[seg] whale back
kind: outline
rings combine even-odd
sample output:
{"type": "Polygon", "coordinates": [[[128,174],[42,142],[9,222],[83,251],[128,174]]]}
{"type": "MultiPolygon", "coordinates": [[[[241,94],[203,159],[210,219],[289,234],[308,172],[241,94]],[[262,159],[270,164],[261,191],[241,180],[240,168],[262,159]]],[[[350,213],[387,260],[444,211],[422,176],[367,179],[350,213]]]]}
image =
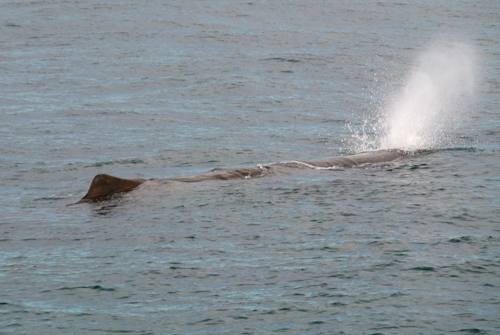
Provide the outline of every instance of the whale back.
{"type": "Polygon", "coordinates": [[[185,177],[165,178],[166,179],[174,181],[187,182],[198,182],[208,180],[223,180],[242,179],[246,179],[258,177],[262,177],[267,169],[266,167],[244,167],[246,168],[226,169],[218,169],[210,171],[210,172],[192,176],[185,177]]]}
{"type": "Polygon", "coordinates": [[[392,161],[398,158],[411,155],[414,152],[411,152],[399,149],[390,149],[388,150],[383,150],[355,155],[351,156],[339,157],[334,157],[326,159],[309,161],[305,163],[318,167],[327,168],[333,167],[346,168],[351,168],[356,166],[368,164],[372,164],[392,161]]]}
{"type": "MultiPolygon", "coordinates": [[[[349,168],[361,165],[392,161],[400,157],[408,156],[416,153],[397,149],[390,149],[350,156],[336,157],[320,160],[315,160],[304,162],[306,164],[315,167],[328,168],[332,167],[345,168],[349,168]]],[[[105,174],[100,174],[95,176],[91,184],[88,193],[77,203],[92,201],[103,200],[114,194],[130,191],[137,187],[146,181],[145,179],[126,179],[112,176],[105,174]]],[[[212,170],[211,172],[185,177],[163,178],[163,180],[167,180],[183,182],[198,182],[208,180],[220,180],[245,179],[265,176],[268,170],[276,168],[278,165],[269,165],[245,168],[212,170]]]]}

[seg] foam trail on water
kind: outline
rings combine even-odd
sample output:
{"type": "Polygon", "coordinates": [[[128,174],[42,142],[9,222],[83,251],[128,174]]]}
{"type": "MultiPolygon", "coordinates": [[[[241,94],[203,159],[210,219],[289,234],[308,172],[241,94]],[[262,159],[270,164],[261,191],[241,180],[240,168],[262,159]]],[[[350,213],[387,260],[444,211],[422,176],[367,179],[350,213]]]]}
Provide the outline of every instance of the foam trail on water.
{"type": "Polygon", "coordinates": [[[459,109],[463,104],[473,93],[476,74],[475,57],[473,49],[465,44],[451,43],[436,43],[417,59],[415,70],[408,76],[402,89],[380,112],[378,119],[373,126],[376,138],[365,136],[357,136],[362,142],[359,148],[363,150],[369,150],[395,148],[414,149],[429,149],[453,145],[450,130],[457,127],[464,115],[459,109]]]}

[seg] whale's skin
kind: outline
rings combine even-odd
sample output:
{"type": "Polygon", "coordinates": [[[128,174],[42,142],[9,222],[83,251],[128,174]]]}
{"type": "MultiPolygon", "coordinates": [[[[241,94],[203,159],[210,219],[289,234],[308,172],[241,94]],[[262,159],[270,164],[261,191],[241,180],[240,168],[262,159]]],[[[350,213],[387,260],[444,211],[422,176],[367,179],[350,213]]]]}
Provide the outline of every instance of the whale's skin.
{"type": "Polygon", "coordinates": [[[412,155],[418,153],[415,151],[410,151],[398,149],[390,149],[386,150],[382,150],[355,155],[350,156],[338,157],[334,157],[326,159],[316,160],[305,162],[316,167],[328,168],[332,167],[345,168],[351,168],[357,166],[368,164],[372,164],[392,161],[398,158],[412,155]]]}
{"type": "MultiPolygon", "coordinates": [[[[397,149],[389,149],[349,156],[335,157],[325,159],[300,162],[299,161],[293,162],[275,163],[253,167],[230,169],[216,169],[206,173],[185,177],[162,178],[161,180],[167,180],[181,182],[199,182],[207,180],[221,180],[244,179],[263,177],[271,170],[273,170],[280,166],[289,166],[293,163],[297,166],[313,168],[350,168],[363,165],[385,162],[389,162],[399,158],[414,154],[416,152],[397,149]]],[[[127,192],[133,190],[148,180],[146,179],[128,179],[116,177],[105,174],[100,174],[95,176],[87,193],[78,203],[87,202],[99,201],[107,199],[116,194],[127,192]]]]}
{"type": "Polygon", "coordinates": [[[127,179],[116,177],[110,175],[104,174],[99,174],[94,177],[87,193],[78,203],[89,201],[95,201],[102,200],[115,194],[131,191],[138,186],[147,181],[146,179],[127,179]]]}

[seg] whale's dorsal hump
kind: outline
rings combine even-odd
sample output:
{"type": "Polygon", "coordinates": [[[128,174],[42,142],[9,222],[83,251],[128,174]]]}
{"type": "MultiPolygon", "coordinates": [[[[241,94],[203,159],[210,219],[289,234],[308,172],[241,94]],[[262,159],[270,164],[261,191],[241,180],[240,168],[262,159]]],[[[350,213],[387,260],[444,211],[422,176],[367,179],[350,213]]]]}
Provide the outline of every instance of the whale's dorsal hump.
{"type": "Polygon", "coordinates": [[[103,199],[117,193],[127,192],[135,188],[146,181],[145,179],[128,179],[120,178],[105,174],[100,174],[95,176],[86,195],[79,201],[81,202],[99,200],[103,199]]]}

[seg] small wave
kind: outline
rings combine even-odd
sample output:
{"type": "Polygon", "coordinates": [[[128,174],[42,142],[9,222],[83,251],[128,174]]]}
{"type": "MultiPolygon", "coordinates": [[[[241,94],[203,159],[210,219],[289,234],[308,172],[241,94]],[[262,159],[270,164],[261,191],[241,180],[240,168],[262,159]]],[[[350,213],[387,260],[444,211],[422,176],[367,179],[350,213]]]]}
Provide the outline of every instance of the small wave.
{"type": "Polygon", "coordinates": [[[75,194],[74,193],[70,193],[72,194],[62,195],[54,194],[42,197],[36,198],[32,201],[48,201],[63,200],[75,196],[75,194]]]}
{"type": "Polygon", "coordinates": [[[115,165],[138,164],[146,164],[146,162],[144,160],[140,159],[121,159],[123,160],[108,161],[98,162],[88,166],[86,167],[99,167],[111,165],[115,165]]]}
{"type": "Polygon", "coordinates": [[[484,149],[480,149],[476,147],[452,147],[450,148],[446,148],[436,149],[436,151],[457,151],[474,152],[480,152],[484,151],[484,149]]]}

